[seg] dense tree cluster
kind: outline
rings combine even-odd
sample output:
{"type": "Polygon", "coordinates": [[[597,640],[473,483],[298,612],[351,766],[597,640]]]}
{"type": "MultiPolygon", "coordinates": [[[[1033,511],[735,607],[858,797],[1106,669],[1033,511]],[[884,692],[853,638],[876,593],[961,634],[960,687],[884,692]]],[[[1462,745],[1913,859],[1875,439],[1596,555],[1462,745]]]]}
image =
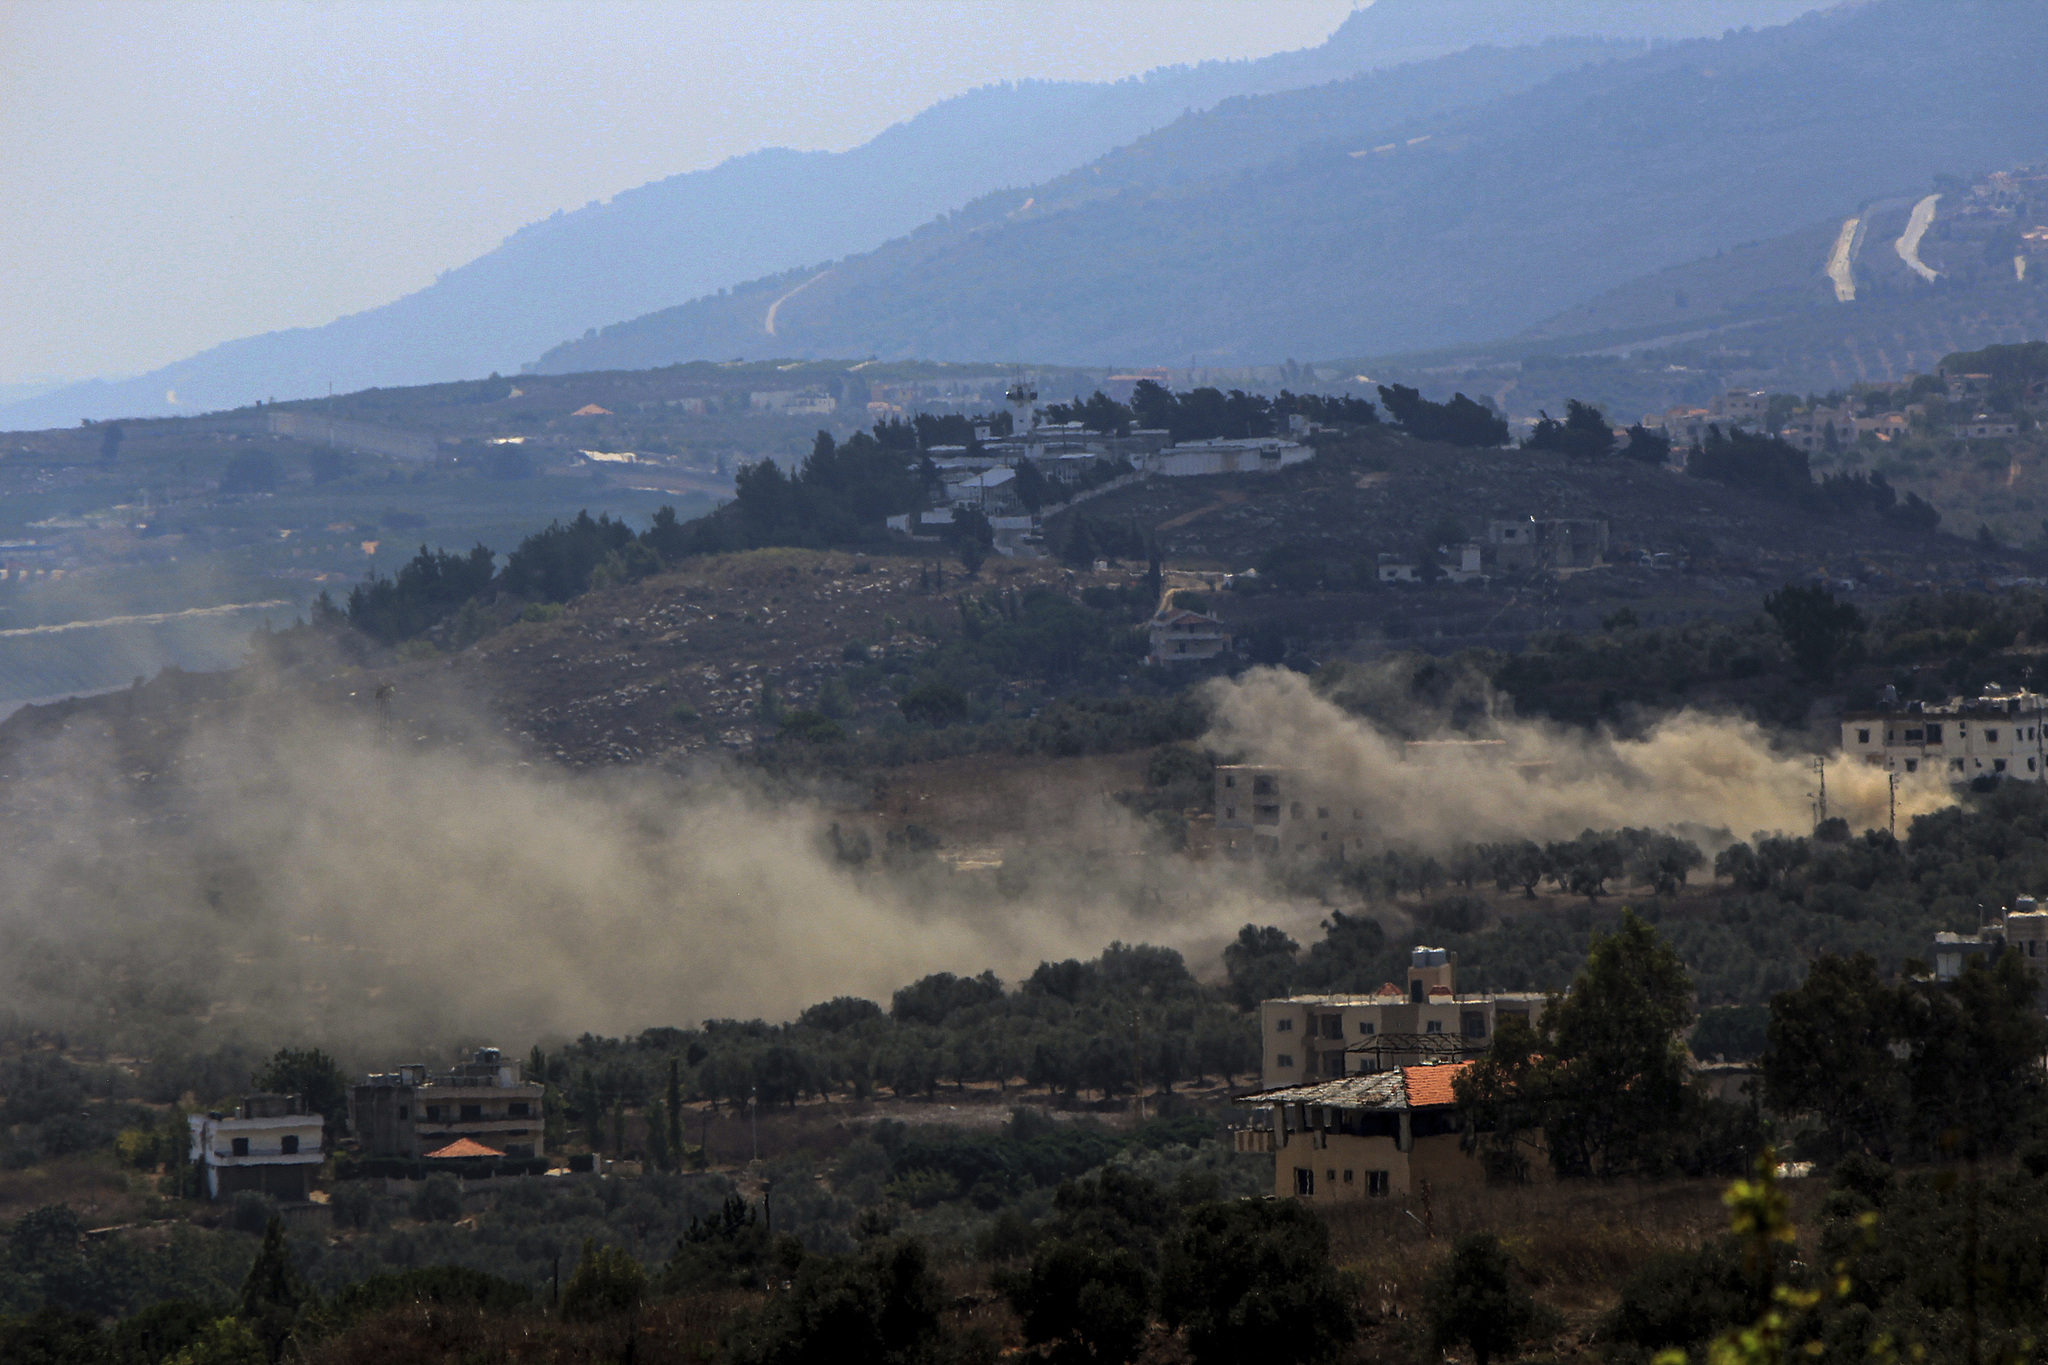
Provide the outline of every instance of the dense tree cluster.
{"type": "Polygon", "coordinates": [[[1509,429],[1504,416],[1459,392],[1443,404],[1423,398],[1418,390],[1397,384],[1378,387],[1380,396],[1389,418],[1400,425],[1403,431],[1416,439],[1472,448],[1493,448],[1509,444],[1509,429]]]}
{"type": "Polygon", "coordinates": [[[547,1080],[566,1088],[578,1118],[584,1092],[639,1109],[664,1086],[671,1063],[679,1063],[687,1097],[729,1105],[791,1105],[809,1096],[930,1095],[970,1083],[1027,1084],[1076,1100],[1088,1092],[1109,1096],[1130,1092],[1141,1064],[1148,1087],[1248,1074],[1259,1066],[1254,1028],[1222,995],[1194,980],[1175,951],[1150,946],[1114,944],[1096,959],[1044,963],[1013,990],[989,975],[963,979],[942,972],[897,991],[887,1012],[847,999],[807,1009],[793,1024],[711,1020],[698,1030],[656,1029],[629,1040],[583,1039],[544,1060],[547,1080]],[[1134,1020],[1142,1033],[1142,1051],[1135,1050],[1134,1020]]]}

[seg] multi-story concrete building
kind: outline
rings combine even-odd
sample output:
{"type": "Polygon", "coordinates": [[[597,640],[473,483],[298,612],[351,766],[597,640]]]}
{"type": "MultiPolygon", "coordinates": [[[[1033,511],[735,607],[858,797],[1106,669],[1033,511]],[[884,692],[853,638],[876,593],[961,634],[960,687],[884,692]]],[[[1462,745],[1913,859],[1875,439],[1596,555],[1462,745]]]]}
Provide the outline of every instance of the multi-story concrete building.
{"type": "Polygon", "coordinates": [[[1492,519],[1488,524],[1488,540],[1496,566],[1503,571],[1586,568],[1602,563],[1609,544],[1609,522],[1592,519],[1492,519]]]}
{"type": "MultiPolygon", "coordinates": [[[[1255,1111],[1255,1123],[1235,1131],[1238,1151],[1271,1153],[1275,1161],[1273,1195],[1323,1204],[1409,1194],[1426,1180],[1433,1188],[1484,1183],[1487,1167],[1462,1147],[1463,1123],[1456,1104],[1455,1079],[1471,1062],[1452,1062],[1396,1068],[1263,1092],[1234,1101],[1255,1111]]],[[[1540,1163],[1532,1163],[1530,1174],[1540,1174],[1540,1163]]]]}
{"type": "MultiPolygon", "coordinates": [[[[1235,1101],[1253,1111],[1253,1122],[1235,1132],[1237,1150],[1274,1155],[1274,1195],[1327,1203],[1409,1193],[1425,1180],[1436,1186],[1482,1183],[1488,1175],[1484,1162],[1464,1149],[1454,1082],[1508,1017],[1535,1024],[1548,1000],[1542,993],[1458,993],[1455,953],[1424,946],[1412,949],[1406,989],[1388,982],[1372,993],[1307,995],[1261,1002],[1262,1089],[1235,1101]]],[[[1525,1173],[1541,1175],[1540,1161],[1525,1173]]]]}
{"type": "Polygon", "coordinates": [[[521,1063],[504,1060],[496,1048],[481,1048],[471,1060],[446,1073],[430,1074],[424,1065],[405,1065],[392,1073],[374,1074],[354,1087],[351,1106],[354,1131],[369,1155],[416,1159],[465,1137],[510,1157],[544,1156],[543,1084],[523,1080],[521,1063]]]}
{"type": "Polygon", "coordinates": [[[1217,617],[1182,608],[1169,608],[1155,616],[1148,625],[1149,647],[1146,664],[1157,666],[1206,661],[1230,649],[1232,637],[1226,625],[1217,617]]]}
{"type": "Polygon", "coordinates": [[[1502,1019],[1512,1016],[1534,1025],[1548,998],[1540,993],[1458,993],[1455,956],[1444,949],[1418,946],[1412,950],[1406,989],[1389,981],[1371,994],[1318,994],[1261,1002],[1262,1091],[1301,1085],[1320,1080],[1385,1071],[1411,1065],[1466,1059],[1484,1051],[1502,1019]]]}
{"type": "Polygon", "coordinates": [[[1988,776],[2039,782],[2048,778],[2048,696],[1991,684],[1976,698],[1957,697],[1942,705],[1881,703],[1877,709],[1842,714],[1842,752],[1845,759],[1902,774],[1941,773],[1952,782],[1965,782],[1988,776]]]}
{"type": "Polygon", "coordinates": [[[248,1095],[232,1117],[218,1112],[187,1117],[191,1138],[189,1159],[201,1166],[207,1198],[220,1199],[246,1189],[289,1202],[307,1199],[313,1177],[324,1161],[323,1116],[308,1112],[303,1096],[260,1093],[248,1095]]]}
{"type": "Polygon", "coordinates": [[[1353,798],[1303,771],[1281,767],[1239,764],[1217,766],[1214,775],[1215,830],[1223,846],[1248,852],[1329,855],[1363,847],[1367,829],[1365,808],[1353,798]]]}

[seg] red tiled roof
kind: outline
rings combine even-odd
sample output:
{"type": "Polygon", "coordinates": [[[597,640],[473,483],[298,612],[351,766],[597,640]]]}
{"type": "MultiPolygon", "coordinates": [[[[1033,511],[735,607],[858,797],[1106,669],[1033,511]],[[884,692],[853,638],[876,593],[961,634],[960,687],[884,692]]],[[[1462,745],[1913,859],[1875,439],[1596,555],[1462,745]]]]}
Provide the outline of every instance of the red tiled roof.
{"type": "Polygon", "coordinates": [[[1402,1069],[1410,1107],[1417,1108],[1455,1104],[1456,1098],[1453,1088],[1455,1078],[1474,1063],[1467,1061],[1433,1066],[1409,1066],[1402,1069]]]}
{"type": "Polygon", "coordinates": [[[1391,982],[1385,982],[1375,994],[1379,996],[1393,996],[1400,997],[1406,994],[1399,986],[1391,982]]]}
{"type": "Polygon", "coordinates": [[[426,1154],[427,1159],[448,1158],[496,1157],[503,1156],[503,1152],[491,1148],[466,1137],[462,1137],[444,1147],[426,1154]]]}

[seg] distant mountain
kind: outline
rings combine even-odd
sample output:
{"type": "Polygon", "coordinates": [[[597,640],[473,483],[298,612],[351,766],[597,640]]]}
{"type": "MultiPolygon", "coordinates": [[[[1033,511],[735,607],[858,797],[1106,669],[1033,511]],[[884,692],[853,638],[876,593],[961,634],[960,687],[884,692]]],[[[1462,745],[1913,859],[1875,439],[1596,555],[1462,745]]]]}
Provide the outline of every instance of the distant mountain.
{"type": "MultiPolygon", "coordinates": [[[[674,176],[526,227],[484,256],[395,302],[321,326],[235,340],[134,380],[75,384],[0,408],[0,426],[68,425],[83,417],[182,413],[367,387],[418,384],[508,371],[568,336],[719,290],[726,285],[872,248],[993,189],[1047,181],[1178,117],[1229,98],[1308,86],[1399,63],[1437,57],[1480,41],[1532,42],[1563,33],[1662,39],[1781,18],[1809,7],[1814,0],[1676,0],[1651,8],[1630,0],[1569,0],[1532,6],[1520,0],[1382,0],[1352,15],[1322,46],[1251,61],[1205,63],[1107,84],[1029,82],[985,87],[941,103],[847,153],[756,152],[705,171],[674,176]]],[[[1501,93],[1497,83],[1465,98],[1501,93]]]]}
{"type": "MultiPolygon", "coordinates": [[[[784,274],[606,329],[548,352],[539,367],[552,371],[660,364],[688,357],[745,354],[1018,357],[1073,364],[1223,364],[1291,355],[1359,355],[1455,344],[1510,334],[1636,277],[1743,242],[1795,232],[1874,195],[1922,194],[1937,173],[2018,165],[2048,154],[2048,83],[2039,79],[2037,53],[2048,48],[2048,7],[1991,0],[1874,0],[1770,29],[1666,46],[1618,61],[1573,64],[1538,85],[1460,110],[1389,95],[1405,72],[1372,73],[1324,87],[1227,100],[1033,189],[995,193],[876,251],[822,268],[784,274]]],[[[1540,64],[1544,48],[1495,58],[1540,64]]]]}

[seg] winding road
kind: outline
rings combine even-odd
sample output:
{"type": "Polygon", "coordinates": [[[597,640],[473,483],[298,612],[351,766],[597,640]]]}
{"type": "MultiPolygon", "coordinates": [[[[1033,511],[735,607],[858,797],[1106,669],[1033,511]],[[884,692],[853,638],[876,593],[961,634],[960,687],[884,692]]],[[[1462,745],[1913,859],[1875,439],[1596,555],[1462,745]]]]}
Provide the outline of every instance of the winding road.
{"type": "Polygon", "coordinates": [[[1906,265],[1930,283],[1938,278],[1938,273],[1923,262],[1918,255],[1919,245],[1934,219],[1940,194],[1922,198],[1913,208],[1905,232],[1896,240],[1895,249],[1906,265]]]}

